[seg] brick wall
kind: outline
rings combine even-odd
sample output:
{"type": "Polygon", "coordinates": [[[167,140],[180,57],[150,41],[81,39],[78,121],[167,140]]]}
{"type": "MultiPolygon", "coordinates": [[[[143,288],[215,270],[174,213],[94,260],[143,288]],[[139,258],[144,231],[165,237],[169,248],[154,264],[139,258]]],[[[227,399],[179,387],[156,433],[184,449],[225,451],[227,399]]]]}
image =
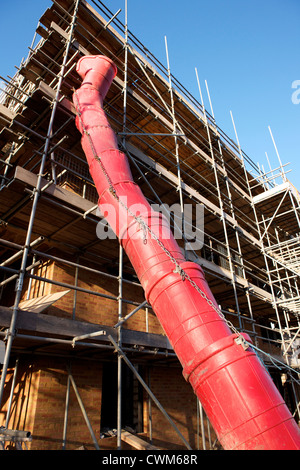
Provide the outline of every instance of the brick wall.
{"type": "MultiPolygon", "coordinates": [[[[116,300],[79,291],[72,290],[47,310],[49,314],[68,318],[72,318],[74,306],[74,300],[76,296],[75,315],[76,320],[111,326],[115,325],[118,320],[118,304],[116,300]]],[[[111,297],[115,299],[118,297],[118,281],[110,278],[79,269],[77,285],[81,288],[85,289],[111,297]]],[[[145,309],[142,309],[132,316],[124,325],[125,328],[146,332],[148,326],[148,332],[160,334],[164,334],[159,322],[150,308],[147,314],[145,309]]],[[[63,283],[70,285],[75,285],[75,268],[55,262],[42,266],[36,274],[63,283]]],[[[139,304],[145,300],[142,288],[125,283],[123,283],[123,297],[125,300],[122,305],[122,313],[123,317],[129,313],[139,304]]],[[[30,298],[66,290],[67,288],[40,281],[33,281],[30,294],[30,298]]],[[[27,287],[22,298],[25,299],[27,294],[27,287]]]]}
{"type": "MultiPolygon", "coordinates": [[[[170,367],[158,367],[150,369],[150,387],[155,396],[166,411],[180,432],[193,449],[202,448],[202,436],[197,440],[197,399],[191,387],[184,379],[180,368],[170,367]]],[[[174,428],[170,425],[165,417],[154,403],[152,409],[153,444],[166,449],[186,449],[185,445],[174,428]]],[[[149,411],[148,404],[145,400],[144,407],[144,412],[145,431],[149,436],[149,411]]],[[[206,432],[206,447],[209,448],[207,425],[206,418],[204,421],[206,432]]],[[[213,439],[215,439],[214,431],[211,429],[213,439]]]]}
{"type": "MultiPolygon", "coordinates": [[[[66,361],[58,358],[45,358],[39,357],[29,360],[26,356],[22,356],[19,364],[17,382],[14,392],[12,410],[8,428],[30,431],[33,437],[32,442],[27,445],[32,450],[58,450],[62,449],[64,423],[68,373],[66,361]]],[[[100,432],[101,388],[102,374],[102,365],[95,362],[87,367],[86,361],[74,361],[71,367],[71,372],[93,430],[99,440],[100,432]]],[[[77,398],[74,389],[71,384],[68,414],[66,449],[75,449],[83,445],[88,449],[94,449],[94,444],[84,418],[77,398]]],[[[4,425],[9,396],[6,392],[3,401],[4,405],[1,414],[1,425],[4,425]]],[[[11,383],[13,371],[11,369],[7,376],[7,383],[11,383]]]]}
{"type": "MultiPolygon", "coordinates": [[[[62,445],[68,373],[67,370],[68,360],[57,357],[23,355],[20,359],[16,386],[14,392],[13,405],[9,428],[31,431],[33,438],[30,449],[61,450],[62,445]]],[[[192,446],[196,447],[196,398],[191,388],[182,377],[181,369],[154,367],[151,370],[151,381],[150,388],[192,446]]],[[[109,442],[100,438],[102,387],[102,362],[75,359],[72,364],[71,371],[100,447],[116,448],[116,438],[109,442]]],[[[77,291],[75,319],[113,326],[118,320],[117,301],[77,291]]],[[[74,391],[71,385],[70,396],[66,449],[75,449],[83,446],[87,449],[93,449],[94,445],[74,391]]],[[[152,415],[154,443],[164,448],[185,448],[172,427],[158,409],[152,404],[152,415]]],[[[118,295],[118,284],[116,280],[98,276],[79,269],[78,286],[115,297],[118,295]]],[[[37,274],[68,284],[74,284],[75,268],[53,262],[42,265],[37,274]]],[[[74,303],[74,290],[70,292],[43,313],[72,318],[74,303]]],[[[39,281],[33,281],[30,298],[67,289],[66,288],[39,281]]],[[[130,318],[124,327],[136,330],[146,331],[146,311],[142,310],[130,318]]],[[[123,284],[123,298],[140,303],[144,301],[142,289],[131,285],[123,284]]],[[[149,309],[147,321],[150,333],[164,333],[154,313],[149,309]]],[[[149,436],[148,396],[144,392],[144,434],[149,436]]],[[[9,396],[10,385],[3,400],[4,406],[0,419],[4,425],[9,396]]],[[[133,310],[136,306],[123,303],[123,317],[133,310]]],[[[7,374],[7,381],[11,385],[13,369],[7,374]]],[[[27,285],[23,297],[27,297],[27,285]]]]}
{"type": "MultiPolygon", "coordinates": [[[[33,437],[32,442],[27,445],[32,450],[62,450],[68,372],[67,371],[68,362],[61,358],[39,357],[29,358],[23,355],[19,362],[17,380],[13,398],[13,403],[10,421],[8,427],[14,429],[30,431],[33,437]]],[[[168,367],[152,367],[150,373],[150,387],[152,391],[192,448],[197,449],[197,409],[196,398],[191,388],[183,378],[180,368],[168,367]]],[[[102,363],[94,361],[90,362],[77,360],[71,364],[71,372],[100,448],[116,448],[116,439],[100,440],[102,384],[102,363]]],[[[95,449],[94,444],[74,390],[71,383],[68,413],[66,449],[71,450],[83,446],[87,449],[95,449]]],[[[153,402],[152,407],[153,444],[165,449],[185,449],[184,444],[176,432],[153,402]]],[[[150,437],[148,395],[144,391],[144,437],[150,437]]],[[[0,425],[4,425],[9,396],[7,391],[3,401],[3,407],[0,418],[0,425]]],[[[7,382],[11,384],[13,369],[7,374],[7,382]]],[[[203,444],[200,437],[200,449],[203,444]]]]}
{"type": "MultiPolygon", "coordinates": [[[[13,395],[12,405],[10,419],[7,427],[10,429],[26,430],[32,432],[34,422],[37,403],[37,398],[39,387],[39,381],[40,377],[39,370],[35,367],[33,362],[26,357],[25,359],[19,359],[16,379],[16,383],[13,395]]],[[[12,367],[7,373],[0,416],[0,425],[4,427],[5,423],[14,371],[12,367]]]]}

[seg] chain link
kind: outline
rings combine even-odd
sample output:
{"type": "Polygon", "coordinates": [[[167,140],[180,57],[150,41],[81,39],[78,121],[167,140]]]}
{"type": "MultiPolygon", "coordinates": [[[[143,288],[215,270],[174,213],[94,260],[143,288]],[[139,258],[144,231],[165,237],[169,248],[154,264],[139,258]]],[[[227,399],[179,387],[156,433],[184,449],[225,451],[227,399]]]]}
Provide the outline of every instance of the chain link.
{"type": "Polygon", "coordinates": [[[74,94],[75,102],[76,100],[75,106],[77,113],[83,132],[87,137],[93,154],[94,159],[100,164],[101,168],[102,171],[109,185],[109,191],[114,195],[116,195],[116,191],[111,180],[107,171],[100,157],[98,156],[96,151],[91,137],[89,133],[85,127],[83,121],[81,117],[80,106],[79,101],[77,96],[77,92],[75,92],[74,94]]]}

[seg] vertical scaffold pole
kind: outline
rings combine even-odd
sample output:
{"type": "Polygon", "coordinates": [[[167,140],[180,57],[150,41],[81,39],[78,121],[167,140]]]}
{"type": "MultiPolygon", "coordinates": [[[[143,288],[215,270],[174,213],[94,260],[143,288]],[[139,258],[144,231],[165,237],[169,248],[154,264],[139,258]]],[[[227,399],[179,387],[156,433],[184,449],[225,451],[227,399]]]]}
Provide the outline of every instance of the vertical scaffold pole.
{"type": "MultiPolygon", "coordinates": [[[[125,0],[125,28],[124,32],[125,36],[124,51],[124,77],[123,100],[123,146],[126,147],[126,131],[127,109],[127,91],[128,69],[128,5],[127,0],[125,0]]],[[[117,385],[117,449],[121,451],[122,413],[122,357],[118,352],[117,385]]],[[[119,274],[118,279],[119,283],[118,304],[118,322],[120,322],[122,318],[123,272],[123,249],[120,242],[119,247],[119,274]]],[[[118,344],[121,349],[122,346],[122,322],[118,328],[118,344]]]]}
{"type": "MultiPolygon", "coordinates": [[[[119,451],[121,448],[121,441],[122,419],[122,358],[120,354],[118,354],[118,369],[117,388],[118,386],[117,395],[117,447],[119,451]]],[[[119,283],[118,306],[118,321],[120,322],[122,318],[122,307],[123,285],[123,249],[120,242],[119,247],[119,278],[118,276],[119,283]]],[[[118,328],[118,344],[121,349],[122,346],[122,322],[118,328]]]]}
{"type": "Polygon", "coordinates": [[[281,173],[283,181],[286,182],[287,180],[286,175],[285,175],[281,159],[278,151],[277,146],[275,142],[275,140],[270,126],[268,126],[269,132],[275,149],[276,155],[277,155],[281,170],[281,173]]]}
{"type": "Polygon", "coordinates": [[[25,275],[30,243],[37,206],[40,194],[43,174],[50,144],[54,120],[59,100],[59,96],[62,83],[73,34],[76,22],[77,14],[80,0],[76,0],[75,2],[73,14],[63,60],[59,75],[59,79],[55,97],[53,103],[44,149],[42,157],[38,176],[36,186],[34,190],[33,202],[29,221],[27,231],[19,276],[16,285],[16,292],[12,315],[9,329],[8,329],[6,350],[0,383],[0,409],[2,403],[4,387],[14,337],[19,304],[21,299],[23,286],[25,275]]]}
{"type": "MultiPolygon", "coordinates": [[[[222,198],[222,194],[220,186],[218,172],[218,168],[216,160],[212,142],[210,134],[210,130],[206,113],[200,84],[198,76],[197,69],[195,69],[198,83],[199,90],[205,121],[209,143],[211,156],[213,163],[213,167],[218,197],[219,205],[221,212],[221,222],[222,222],[228,261],[231,274],[232,281],[232,285],[238,317],[239,322],[239,326],[241,329],[241,322],[240,311],[237,293],[236,280],[236,276],[232,260],[227,229],[225,217],[225,213],[224,206],[222,198]]],[[[207,82],[205,79],[206,88],[211,110],[212,115],[215,126],[216,126],[213,107],[207,82]]],[[[216,132],[218,143],[219,148],[219,152],[222,158],[222,151],[219,136],[216,127],[216,132]]],[[[223,168],[225,163],[222,160],[223,168]]]]}
{"type": "Polygon", "coordinates": [[[65,408],[64,419],[63,436],[62,449],[65,450],[66,450],[67,430],[67,426],[69,410],[70,394],[70,383],[71,385],[70,375],[68,371],[67,380],[67,388],[66,393],[65,408]]]}
{"type": "MultiPolygon", "coordinates": [[[[165,35],[165,43],[167,63],[168,74],[169,84],[169,90],[171,103],[171,107],[173,123],[173,128],[175,143],[175,154],[177,170],[178,186],[179,199],[180,203],[181,213],[181,228],[184,241],[185,237],[184,235],[185,231],[184,212],[183,194],[182,189],[182,183],[180,167],[179,150],[178,138],[177,133],[177,124],[176,120],[175,111],[173,91],[171,74],[170,67],[168,48],[167,42],[167,38],[165,35]]],[[[186,243],[185,246],[186,248],[186,243]]]]}

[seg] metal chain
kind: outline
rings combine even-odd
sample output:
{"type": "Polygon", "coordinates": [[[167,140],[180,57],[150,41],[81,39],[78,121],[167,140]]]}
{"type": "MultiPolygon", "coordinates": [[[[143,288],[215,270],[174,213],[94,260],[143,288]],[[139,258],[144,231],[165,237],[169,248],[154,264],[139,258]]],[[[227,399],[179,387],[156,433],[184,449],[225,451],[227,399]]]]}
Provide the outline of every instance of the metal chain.
{"type": "MultiPolygon", "coordinates": [[[[141,217],[135,215],[119,197],[115,188],[114,187],[109,175],[101,159],[96,151],[91,137],[88,131],[87,131],[81,118],[81,113],[79,109],[79,103],[76,91],[74,95],[76,99],[75,107],[84,133],[87,137],[93,154],[94,159],[98,162],[105,177],[109,185],[109,191],[119,203],[140,226],[144,233],[144,243],[147,243],[147,237],[145,234],[148,232],[161,248],[175,266],[174,273],[178,273],[183,281],[187,280],[192,286],[199,293],[203,299],[205,299],[208,305],[213,308],[220,317],[237,336],[235,340],[239,345],[240,343],[245,350],[250,347],[269,357],[273,363],[277,362],[283,366],[287,367],[292,371],[297,373],[297,371],[276,359],[272,358],[269,354],[249,343],[236,328],[231,321],[228,320],[220,309],[216,307],[212,300],[208,298],[205,292],[201,290],[194,280],[187,274],[174,257],[164,245],[163,243],[141,217]]],[[[290,373],[290,377],[298,383],[298,382],[290,373]]]]}
{"type": "MultiPolygon", "coordinates": [[[[145,231],[149,232],[149,233],[175,265],[174,273],[179,273],[183,281],[186,279],[206,301],[210,307],[212,307],[220,317],[227,325],[236,336],[235,340],[237,344],[240,344],[245,350],[250,347],[256,350],[262,354],[268,357],[274,365],[280,369],[280,366],[275,364],[276,361],[282,366],[286,367],[292,371],[297,373],[297,371],[289,366],[284,364],[280,361],[269,354],[260,349],[253,344],[248,342],[242,334],[236,328],[231,321],[228,320],[220,309],[215,306],[215,305],[200,288],[196,283],[181,267],[175,258],[171,254],[168,249],[164,246],[163,242],[159,239],[144,220],[134,214],[118,196],[115,190],[114,194],[119,203],[123,206],[126,211],[132,216],[141,227],[145,231]]],[[[299,385],[299,382],[290,374],[291,379],[296,381],[299,385]]],[[[265,367],[263,363],[261,364],[265,367]]]]}
{"type": "Polygon", "coordinates": [[[75,106],[77,113],[77,115],[80,121],[82,129],[84,133],[87,137],[93,154],[94,159],[100,164],[101,168],[102,171],[109,185],[109,191],[114,195],[112,196],[117,197],[116,191],[111,180],[107,171],[101,159],[98,155],[96,151],[91,137],[89,133],[86,129],[83,122],[81,117],[80,106],[79,101],[77,96],[77,92],[74,93],[75,101],[76,101],[75,106]]]}
{"type": "MultiPolygon", "coordinates": [[[[174,273],[178,273],[183,281],[187,280],[192,286],[201,296],[206,301],[209,306],[213,308],[220,317],[237,336],[244,343],[248,343],[245,339],[232,323],[228,320],[220,309],[216,306],[212,300],[208,298],[206,294],[187,273],[183,270],[181,266],[148,225],[141,217],[135,215],[119,197],[116,190],[102,161],[96,151],[91,137],[88,131],[87,131],[81,118],[81,114],[79,106],[79,102],[77,96],[77,91],[74,95],[76,99],[75,107],[84,133],[87,137],[95,160],[99,163],[102,171],[109,185],[109,190],[115,199],[119,202],[132,218],[134,218],[144,232],[144,234],[148,232],[168,257],[175,266],[174,273]]],[[[144,243],[147,242],[145,234],[144,236],[144,243]]]]}
{"type": "Polygon", "coordinates": [[[225,316],[221,310],[216,306],[212,300],[208,298],[206,294],[180,265],[178,262],[164,245],[163,243],[144,220],[134,214],[118,196],[115,191],[115,196],[119,202],[129,214],[132,218],[133,217],[143,230],[148,232],[161,248],[175,266],[174,273],[178,273],[181,277],[183,281],[187,280],[195,289],[207,303],[211,307],[213,308],[220,317],[228,326],[234,333],[244,341],[246,340],[241,334],[235,327],[225,316]]]}

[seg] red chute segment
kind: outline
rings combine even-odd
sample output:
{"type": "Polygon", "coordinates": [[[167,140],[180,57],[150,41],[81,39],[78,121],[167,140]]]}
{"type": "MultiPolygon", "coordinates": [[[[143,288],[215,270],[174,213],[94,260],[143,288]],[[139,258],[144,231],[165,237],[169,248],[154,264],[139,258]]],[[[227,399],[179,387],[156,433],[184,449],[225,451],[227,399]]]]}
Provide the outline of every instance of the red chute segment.
{"type": "Polygon", "coordinates": [[[73,100],[77,110],[76,125],[82,135],[82,144],[99,197],[99,208],[115,232],[128,256],[144,289],[146,298],[156,314],[182,365],[184,378],[190,383],[203,406],[210,421],[224,449],[249,450],[300,450],[300,430],[268,373],[249,344],[252,340],[245,335],[246,343],[241,335],[233,333],[219,313],[217,304],[206,282],[202,269],[198,264],[186,261],[164,217],[151,208],[139,187],[134,183],[126,155],[119,151],[116,137],[103,110],[103,100],[118,70],[112,61],[104,56],[87,56],[80,59],[76,70],[83,80],[81,87],[75,92],[73,100]]]}

